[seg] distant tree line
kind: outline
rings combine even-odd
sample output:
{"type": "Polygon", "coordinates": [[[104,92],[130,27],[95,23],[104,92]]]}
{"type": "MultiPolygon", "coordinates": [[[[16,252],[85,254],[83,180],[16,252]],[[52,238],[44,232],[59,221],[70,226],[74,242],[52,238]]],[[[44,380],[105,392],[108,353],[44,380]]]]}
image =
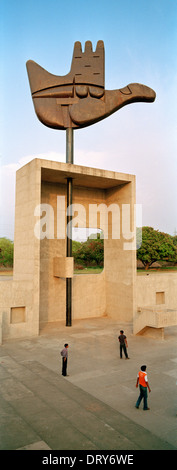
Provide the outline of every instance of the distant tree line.
{"type": "MultiPolygon", "coordinates": [[[[146,270],[155,262],[163,262],[170,263],[177,266],[177,235],[172,236],[154,229],[151,227],[144,226],[141,229],[137,228],[137,260],[140,260],[143,264],[146,270]]],[[[103,267],[104,263],[104,239],[100,238],[100,233],[96,234],[97,238],[93,238],[92,236],[88,237],[86,241],[82,242],[74,241],[72,243],[72,247],[75,267],[82,269],[84,267],[103,267]]],[[[13,261],[14,243],[10,240],[4,237],[5,238],[0,238],[0,267],[13,267],[13,261]]]]}
{"type": "MultiPolygon", "coordinates": [[[[155,262],[163,262],[170,263],[176,266],[177,262],[177,236],[172,236],[154,229],[151,227],[146,227],[137,228],[137,260],[140,260],[146,270],[155,262]]],[[[100,235],[97,233],[97,239],[92,239],[88,238],[86,242],[82,243],[76,242],[77,244],[74,249],[73,254],[75,265],[94,266],[98,266],[102,267],[104,263],[104,240],[100,239],[100,235]]]]}

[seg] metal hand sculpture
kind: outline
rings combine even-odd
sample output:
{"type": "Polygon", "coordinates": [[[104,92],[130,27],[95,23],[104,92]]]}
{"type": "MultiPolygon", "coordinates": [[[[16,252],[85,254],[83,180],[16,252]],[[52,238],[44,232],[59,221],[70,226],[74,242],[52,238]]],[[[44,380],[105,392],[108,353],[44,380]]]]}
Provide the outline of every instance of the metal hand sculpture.
{"type": "Polygon", "coordinates": [[[116,90],[105,90],[104,85],[104,45],[103,41],[98,41],[96,51],[93,53],[91,41],[85,42],[85,51],[82,53],[81,42],[75,42],[72,63],[70,72],[64,76],[58,76],[51,74],[30,59],[27,63],[27,68],[33,101],[36,113],[40,121],[47,126],[56,129],[64,129],[71,128],[75,129],[85,127],[93,124],[107,117],[125,105],[135,102],[153,102],[156,96],[155,92],[150,88],[144,85],[135,83],[128,85],[124,88],[116,90]]]}
{"type": "MultiPolygon", "coordinates": [[[[131,84],[122,89],[116,90],[105,90],[104,75],[104,45],[103,41],[98,41],[96,51],[93,53],[91,41],[85,42],[85,51],[82,53],[81,42],[76,42],[74,46],[73,57],[70,72],[64,76],[58,76],[51,74],[31,60],[27,62],[27,68],[33,101],[36,113],[40,121],[47,126],[56,129],[66,129],[66,163],[73,163],[73,137],[74,129],[82,128],[95,123],[105,118],[127,104],[140,101],[145,102],[153,102],[155,99],[155,92],[149,87],[139,84],[131,84]]],[[[66,278],[66,326],[71,326],[72,320],[72,278],[66,278]]],[[[67,223],[70,228],[70,234],[67,233],[66,248],[66,253],[67,257],[72,257],[72,217],[70,214],[67,218],[67,223]]],[[[72,178],[67,176],[67,208],[72,206],[72,178]]]]}

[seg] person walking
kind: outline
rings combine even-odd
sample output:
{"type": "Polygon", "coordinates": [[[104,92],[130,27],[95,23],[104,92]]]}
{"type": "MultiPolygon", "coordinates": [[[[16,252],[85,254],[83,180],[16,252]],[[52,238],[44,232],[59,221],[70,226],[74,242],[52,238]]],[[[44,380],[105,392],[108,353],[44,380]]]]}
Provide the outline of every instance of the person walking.
{"type": "Polygon", "coordinates": [[[120,336],[119,334],[118,338],[120,345],[120,359],[122,359],[122,351],[123,349],[126,359],[129,359],[127,351],[128,346],[127,341],[127,339],[125,335],[124,336],[124,331],[122,330],[120,330],[120,336]]]}
{"type": "Polygon", "coordinates": [[[144,366],[141,366],[141,369],[138,374],[137,379],[136,386],[137,388],[139,383],[140,394],[136,403],[135,407],[138,408],[143,398],[144,404],[143,409],[145,410],[149,410],[150,408],[148,407],[147,400],[147,388],[151,393],[151,390],[148,382],[146,370],[146,365],[142,365],[144,366]]]}
{"type": "Polygon", "coordinates": [[[69,345],[66,343],[64,346],[64,347],[61,352],[62,360],[62,374],[63,376],[67,376],[67,369],[68,353],[68,349],[69,345]]]}

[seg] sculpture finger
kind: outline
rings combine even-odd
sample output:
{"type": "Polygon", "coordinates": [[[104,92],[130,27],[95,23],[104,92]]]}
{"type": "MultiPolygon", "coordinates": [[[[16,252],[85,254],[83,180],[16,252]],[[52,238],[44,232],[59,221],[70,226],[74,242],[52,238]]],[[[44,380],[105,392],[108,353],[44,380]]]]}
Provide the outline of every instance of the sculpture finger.
{"type": "Polygon", "coordinates": [[[85,54],[88,54],[93,52],[92,43],[91,41],[86,41],[85,44],[85,54]]]}
{"type": "Polygon", "coordinates": [[[74,46],[72,62],[71,67],[70,74],[73,78],[75,84],[88,85],[98,86],[104,88],[104,45],[103,41],[98,41],[95,53],[94,53],[91,41],[86,41],[84,53],[82,50],[81,43],[77,41],[74,46]]]}

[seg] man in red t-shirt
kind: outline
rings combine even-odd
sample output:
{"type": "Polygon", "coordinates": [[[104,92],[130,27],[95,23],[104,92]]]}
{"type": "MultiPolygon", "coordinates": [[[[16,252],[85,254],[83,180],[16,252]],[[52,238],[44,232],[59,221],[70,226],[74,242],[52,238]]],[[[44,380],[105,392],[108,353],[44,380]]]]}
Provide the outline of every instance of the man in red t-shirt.
{"type": "Polygon", "coordinates": [[[146,369],[146,365],[142,365],[144,366],[141,366],[141,370],[139,372],[137,378],[136,386],[137,388],[139,383],[140,393],[140,394],[136,403],[135,407],[138,409],[142,399],[144,400],[144,405],[143,409],[145,410],[149,410],[147,403],[147,388],[151,393],[151,389],[150,389],[147,377],[146,369]]]}

